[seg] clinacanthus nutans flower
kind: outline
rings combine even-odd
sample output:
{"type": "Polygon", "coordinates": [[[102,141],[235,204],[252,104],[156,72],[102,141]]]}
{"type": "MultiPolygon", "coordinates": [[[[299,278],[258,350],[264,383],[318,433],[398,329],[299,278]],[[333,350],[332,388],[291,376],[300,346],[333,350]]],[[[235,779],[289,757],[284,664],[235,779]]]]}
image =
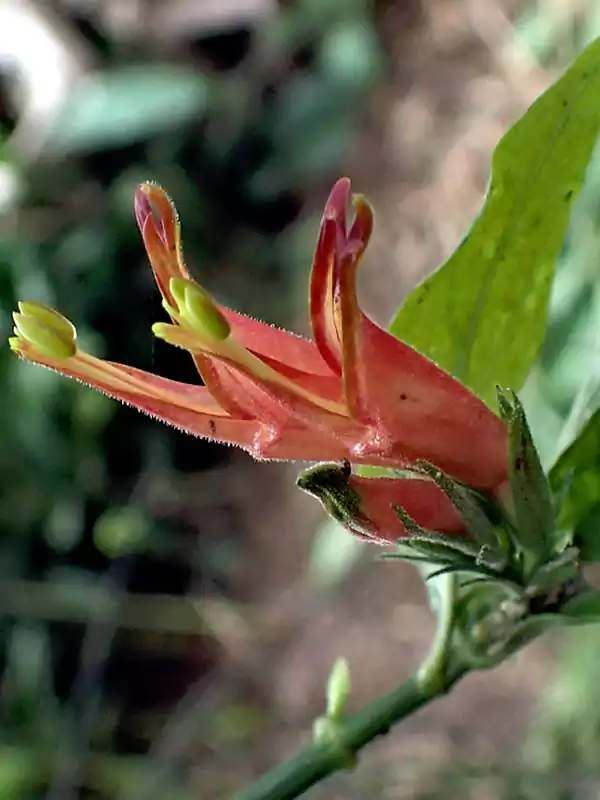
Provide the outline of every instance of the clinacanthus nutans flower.
{"type": "MultiPolygon", "coordinates": [[[[258,459],[338,461],[401,469],[424,459],[468,486],[492,494],[507,481],[507,435],[502,420],[466,387],[421,354],[374,323],[359,306],[356,284],[357,270],[372,233],[374,216],[365,198],[353,195],[354,219],[346,225],[351,183],[345,178],[336,183],[325,206],[310,279],[309,304],[313,338],[309,340],[255,320],[217,303],[192,277],[183,258],[177,212],[165,192],[151,182],[141,185],[135,195],[135,215],[170,322],[155,323],[154,335],[190,352],[204,385],[183,383],[89,355],[77,346],[75,327],[55,310],[28,301],[19,304],[11,346],[19,356],[79,380],[191,434],[244,448],[258,459]]],[[[448,506],[435,484],[421,480],[441,503],[448,506]]],[[[447,527],[456,528],[456,515],[452,512],[447,527]]]]}

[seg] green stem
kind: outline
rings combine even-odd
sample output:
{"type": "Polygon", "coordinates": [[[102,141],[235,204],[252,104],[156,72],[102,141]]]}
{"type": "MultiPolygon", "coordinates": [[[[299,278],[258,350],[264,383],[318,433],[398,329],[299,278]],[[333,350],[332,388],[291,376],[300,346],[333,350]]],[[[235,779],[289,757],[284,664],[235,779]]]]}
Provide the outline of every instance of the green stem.
{"type": "MultiPolygon", "coordinates": [[[[443,693],[446,670],[451,647],[451,641],[454,625],[454,614],[457,586],[457,580],[455,574],[445,574],[432,579],[428,585],[432,605],[436,605],[432,601],[434,588],[438,601],[436,610],[437,622],[435,637],[428,656],[417,673],[418,679],[420,683],[432,697],[437,695],[438,690],[443,693]]],[[[421,569],[422,574],[427,577],[426,571],[421,569]]]]}
{"type": "Polygon", "coordinates": [[[416,674],[387,694],[374,700],[361,711],[345,719],[335,720],[334,734],[328,740],[322,738],[299,751],[295,756],[271,770],[252,786],[236,795],[234,800],[293,800],[310,787],[334,772],[347,768],[359,751],[377,737],[388,733],[391,727],[409,716],[422,706],[445,693],[469,670],[449,659],[454,621],[456,579],[454,575],[444,575],[434,579],[429,588],[434,596],[438,623],[435,637],[430,653],[416,674]]]}
{"type": "Polygon", "coordinates": [[[442,681],[423,681],[417,675],[402,683],[389,693],[373,701],[360,711],[339,723],[337,741],[344,743],[342,748],[322,742],[309,745],[295,755],[266,774],[252,786],[236,795],[234,800],[293,800],[313,785],[331,774],[347,766],[347,752],[356,753],[377,737],[388,733],[389,729],[435,698],[445,693],[466,673],[467,669],[462,667],[449,667],[442,681]]]}

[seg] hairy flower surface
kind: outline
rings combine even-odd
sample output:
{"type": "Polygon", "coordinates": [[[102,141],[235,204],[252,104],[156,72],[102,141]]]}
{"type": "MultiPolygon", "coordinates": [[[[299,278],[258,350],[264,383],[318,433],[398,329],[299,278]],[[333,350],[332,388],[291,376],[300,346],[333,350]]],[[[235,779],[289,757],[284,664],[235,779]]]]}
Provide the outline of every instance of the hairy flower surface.
{"type": "Polygon", "coordinates": [[[191,353],[204,385],[192,385],[175,381],[117,363],[101,360],[77,348],[75,327],[56,311],[31,302],[20,303],[10,347],[21,357],[71,376],[191,434],[242,447],[259,459],[340,461],[396,468],[410,467],[423,458],[471,487],[494,493],[507,479],[507,443],[505,425],[479,398],[421,354],[374,323],[360,308],[356,287],[357,269],[374,227],[371,208],[362,196],[352,196],[354,215],[350,225],[346,224],[351,184],[343,178],[334,185],[324,211],[310,279],[309,302],[313,341],[259,322],[216,303],[191,276],[183,258],[177,214],[164,190],[145,182],[135,193],[135,215],[170,322],[154,324],[154,335],[191,353]]]}

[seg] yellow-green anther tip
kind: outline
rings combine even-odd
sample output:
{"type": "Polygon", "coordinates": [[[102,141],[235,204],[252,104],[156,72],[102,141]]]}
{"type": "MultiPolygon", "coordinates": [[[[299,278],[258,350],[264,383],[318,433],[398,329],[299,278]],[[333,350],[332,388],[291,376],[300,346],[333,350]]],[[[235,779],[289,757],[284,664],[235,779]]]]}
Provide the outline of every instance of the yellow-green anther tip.
{"type": "Polygon", "coordinates": [[[152,325],[152,331],[154,335],[158,338],[163,340],[168,341],[169,337],[169,333],[173,326],[167,323],[158,322],[152,325]]]}
{"type": "Polygon", "coordinates": [[[19,311],[26,316],[37,320],[53,330],[60,336],[66,340],[76,341],[77,334],[75,326],[65,317],[57,311],[51,308],[38,303],[27,301],[20,301],[18,304],[19,311]]]}
{"type": "Polygon", "coordinates": [[[209,339],[215,341],[225,341],[231,333],[231,328],[227,320],[208,293],[200,286],[193,281],[180,278],[172,278],[169,287],[172,295],[177,303],[181,316],[192,329],[209,339]]]}
{"type": "Polygon", "coordinates": [[[44,357],[56,359],[65,359],[76,355],[77,348],[72,333],[68,336],[64,336],[60,328],[49,324],[41,317],[15,312],[13,316],[16,336],[26,342],[44,357]]]}
{"type": "Polygon", "coordinates": [[[185,349],[189,349],[190,344],[189,339],[189,333],[183,328],[177,325],[173,325],[168,323],[159,322],[152,325],[152,331],[155,336],[160,339],[171,345],[185,349]]]}

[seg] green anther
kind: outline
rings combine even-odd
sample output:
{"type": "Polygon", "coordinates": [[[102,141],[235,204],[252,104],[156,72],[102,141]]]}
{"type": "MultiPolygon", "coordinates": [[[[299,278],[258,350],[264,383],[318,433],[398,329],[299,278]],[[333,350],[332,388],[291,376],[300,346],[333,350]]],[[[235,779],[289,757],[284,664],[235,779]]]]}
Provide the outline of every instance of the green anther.
{"type": "Polygon", "coordinates": [[[71,329],[66,336],[60,325],[50,324],[44,320],[43,315],[30,315],[22,313],[13,313],[16,336],[27,342],[41,355],[49,358],[64,359],[75,356],[77,349],[72,331],[71,329]]]}
{"type": "Polygon", "coordinates": [[[18,303],[19,310],[23,315],[36,319],[55,331],[63,338],[75,342],[77,335],[75,327],[68,319],[58,312],[51,308],[34,302],[22,301],[18,303]]]}
{"type": "Polygon", "coordinates": [[[177,346],[181,346],[176,342],[174,340],[176,336],[172,335],[177,333],[178,329],[177,327],[168,323],[160,322],[153,324],[151,330],[156,337],[168,343],[177,346]]]}
{"type": "Polygon", "coordinates": [[[203,290],[199,285],[192,281],[181,278],[172,278],[169,287],[174,299],[178,306],[181,317],[196,331],[202,335],[214,341],[225,341],[231,333],[231,328],[227,320],[208,293],[203,290]]]}
{"type": "Polygon", "coordinates": [[[193,341],[194,333],[180,326],[162,322],[156,323],[152,326],[152,333],[158,338],[173,346],[181,348],[189,352],[193,352],[197,349],[193,341]]]}
{"type": "Polygon", "coordinates": [[[171,278],[169,284],[169,290],[175,302],[177,310],[182,314],[185,312],[185,293],[188,282],[185,278],[171,278]]]}
{"type": "Polygon", "coordinates": [[[214,340],[224,341],[232,334],[230,324],[209,295],[198,286],[192,283],[186,289],[186,311],[197,329],[209,336],[214,340]]]}

